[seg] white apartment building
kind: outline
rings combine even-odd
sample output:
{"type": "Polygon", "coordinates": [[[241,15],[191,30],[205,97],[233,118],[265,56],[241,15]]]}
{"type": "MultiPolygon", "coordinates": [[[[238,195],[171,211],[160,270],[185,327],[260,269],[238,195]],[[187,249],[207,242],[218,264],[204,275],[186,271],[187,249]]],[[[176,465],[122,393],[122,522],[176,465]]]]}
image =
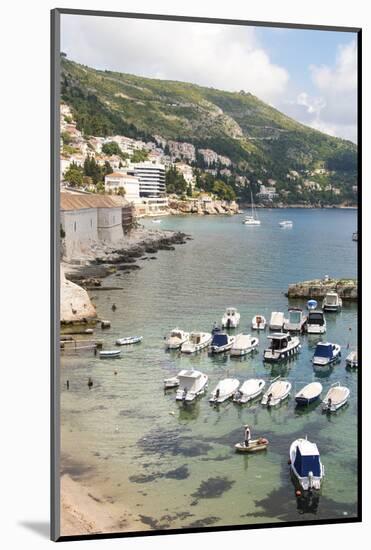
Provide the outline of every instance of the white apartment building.
{"type": "Polygon", "coordinates": [[[125,191],[125,198],[127,201],[136,203],[140,202],[140,183],[138,178],[123,171],[121,172],[114,172],[105,176],[105,187],[106,191],[110,191],[117,192],[122,187],[125,191]]]}
{"type": "Polygon", "coordinates": [[[166,195],[165,176],[165,165],[158,163],[153,163],[148,161],[131,165],[128,170],[128,174],[135,176],[139,179],[139,185],[140,197],[144,198],[149,197],[153,198],[158,197],[163,197],[166,195]]]}

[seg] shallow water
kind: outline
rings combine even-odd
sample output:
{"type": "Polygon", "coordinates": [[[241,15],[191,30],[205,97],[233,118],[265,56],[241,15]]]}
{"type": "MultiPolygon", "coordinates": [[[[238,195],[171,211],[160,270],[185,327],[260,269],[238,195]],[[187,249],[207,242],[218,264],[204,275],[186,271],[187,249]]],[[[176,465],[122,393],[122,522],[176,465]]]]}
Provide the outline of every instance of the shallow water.
{"type": "MultiPolygon", "coordinates": [[[[185,231],[194,239],[172,251],[159,251],[155,260],[140,260],[141,270],[104,279],[104,286],[120,286],[122,290],[92,292],[100,316],[112,320],[111,330],[96,330],[97,337],[104,339],[106,349],[112,348],[116,337],[137,334],[144,335],[141,344],[122,349],[120,359],[102,360],[90,353],[62,357],[61,379],[62,467],[77,479],[83,479],[119,508],[127,506],[150,527],[163,529],[350,517],[357,515],[357,373],[345,369],[346,347],[355,345],[357,336],[357,306],[345,304],[340,314],[327,314],[327,339],[344,347],[341,362],[325,373],[315,373],[310,361],[318,336],[302,336],[302,351],[297,359],[281,367],[263,365],[262,357],[268,333],[260,333],[259,352],[242,360],[225,356],[210,357],[206,352],[186,357],[164,351],[163,336],[176,325],[186,330],[211,330],[214,321],[219,321],[226,306],[236,306],[241,313],[240,330],[250,330],[251,319],[257,312],[269,318],[272,310],[287,312],[289,301],[284,295],[289,283],[324,276],[356,277],[356,244],[350,238],[356,227],[356,210],[295,210],[260,211],[261,227],[248,227],[241,224],[242,217],[170,217],[163,220],[160,227],[185,231]],[[216,408],[209,405],[207,395],[187,406],[175,404],[175,392],[163,393],[163,379],[191,366],[209,375],[209,393],[221,378],[233,376],[242,381],[250,377],[260,376],[267,380],[280,374],[292,381],[291,399],[269,411],[257,402],[241,407],[229,402],[216,408]],[[287,463],[289,447],[294,438],[305,436],[318,444],[327,475],[320,496],[310,501],[296,498],[287,463]],[[293,396],[301,387],[312,380],[320,380],[325,390],[334,382],[341,381],[352,390],[349,404],[332,416],[322,414],[318,403],[298,411],[293,396]],[[244,457],[234,453],[233,444],[242,440],[244,423],[250,423],[253,436],[265,435],[270,441],[269,451],[244,457]],[[277,222],[283,219],[293,219],[293,229],[280,229],[277,222]],[[87,386],[88,375],[95,384],[90,391],[87,386]],[[68,392],[65,388],[67,378],[71,384],[68,392]],[[118,310],[110,310],[113,302],[118,310]]],[[[291,305],[305,305],[305,301],[290,301],[291,305]]],[[[154,227],[149,219],[143,225],[154,227]]]]}

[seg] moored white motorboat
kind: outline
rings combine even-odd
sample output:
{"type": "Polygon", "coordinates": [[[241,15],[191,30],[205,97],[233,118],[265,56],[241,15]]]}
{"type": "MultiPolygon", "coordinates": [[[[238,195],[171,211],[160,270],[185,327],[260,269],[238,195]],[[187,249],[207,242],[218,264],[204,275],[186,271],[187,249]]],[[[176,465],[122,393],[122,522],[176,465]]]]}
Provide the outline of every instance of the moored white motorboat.
{"type": "Polygon", "coordinates": [[[337,293],[333,291],[334,292],[328,292],[325,296],[322,303],[322,308],[324,311],[335,312],[339,311],[342,307],[342,300],[337,293]]]}
{"type": "Polygon", "coordinates": [[[341,347],[340,345],[327,342],[319,342],[316,347],[312,360],[313,365],[325,366],[334,363],[340,359],[341,355],[341,347]]]}
{"type": "Polygon", "coordinates": [[[177,376],[179,380],[179,387],[176,393],[176,400],[187,402],[191,402],[197,397],[205,392],[208,382],[208,376],[199,371],[195,370],[181,370],[177,376]]]}
{"type": "Polygon", "coordinates": [[[351,351],[346,358],[346,365],[351,368],[358,368],[358,355],[357,350],[353,350],[355,351],[351,351]]]}
{"type": "Polygon", "coordinates": [[[269,324],[269,329],[271,330],[278,331],[282,331],[285,320],[283,312],[272,312],[269,324]]]}
{"type": "Polygon", "coordinates": [[[168,349],[179,349],[182,345],[184,343],[188,341],[189,339],[189,333],[177,328],[176,328],[172,330],[171,330],[167,336],[165,338],[165,347],[168,349]]]}
{"type": "Polygon", "coordinates": [[[272,406],[276,406],[289,396],[290,391],[292,386],[289,381],[285,380],[276,379],[271,383],[269,387],[264,394],[261,401],[262,405],[272,406]]]}
{"type": "Polygon", "coordinates": [[[257,337],[253,337],[249,334],[241,333],[236,336],[234,341],[231,347],[231,351],[230,352],[231,356],[242,356],[246,355],[256,349],[259,344],[259,340],[257,337]]]}
{"type": "Polygon", "coordinates": [[[318,382],[312,382],[303,387],[295,396],[295,399],[298,405],[308,405],[313,402],[320,397],[323,389],[322,385],[318,382]]]}
{"type": "Polygon", "coordinates": [[[308,334],[324,334],[326,331],[326,320],[323,311],[313,309],[309,311],[306,326],[306,330],[308,334]]]}
{"type": "Polygon", "coordinates": [[[277,362],[289,359],[295,355],[300,352],[300,339],[296,336],[292,336],[287,333],[277,333],[267,337],[270,341],[270,346],[264,350],[263,359],[267,362],[277,362]]]}
{"type": "Polygon", "coordinates": [[[257,379],[253,378],[247,380],[240,386],[239,390],[235,393],[233,397],[233,401],[240,404],[244,404],[256,398],[261,394],[264,389],[265,385],[265,381],[262,379],[257,379]]]}
{"type": "Polygon", "coordinates": [[[230,398],[234,395],[238,388],[240,383],[239,383],[238,379],[231,378],[227,378],[220,381],[215,388],[212,393],[212,395],[209,400],[212,403],[221,403],[230,398]]]}
{"type": "Polygon", "coordinates": [[[252,329],[257,330],[265,330],[267,322],[265,317],[262,315],[255,315],[252,320],[252,329]]]}
{"type": "Polygon", "coordinates": [[[227,308],[222,318],[221,322],[222,328],[235,328],[239,325],[240,321],[240,314],[237,309],[233,307],[228,307],[230,308],[227,308]]]}
{"type": "Polygon", "coordinates": [[[319,490],[321,486],[321,482],[324,476],[324,468],[321,462],[317,445],[311,442],[306,438],[300,438],[291,443],[289,454],[290,460],[289,462],[291,470],[298,481],[303,490],[319,490]]]}
{"type": "Polygon", "coordinates": [[[200,351],[205,348],[211,343],[212,337],[210,333],[198,332],[191,332],[189,338],[186,342],[182,344],[180,349],[182,353],[192,354],[200,351]]]}
{"type": "Polygon", "coordinates": [[[217,332],[213,335],[209,350],[211,354],[223,353],[230,350],[234,344],[236,338],[227,334],[223,332],[217,332]]]}
{"type": "Polygon", "coordinates": [[[152,223],[156,223],[157,224],[162,223],[162,220],[160,219],[152,219],[152,223]]]}
{"type": "Polygon", "coordinates": [[[164,379],[164,389],[172,389],[178,387],[179,387],[179,378],[177,374],[176,376],[164,379]]]}
{"type": "Polygon", "coordinates": [[[302,309],[297,307],[289,308],[288,313],[289,317],[285,321],[283,326],[284,330],[291,332],[303,332],[307,321],[307,317],[304,314],[302,309]]]}
{"type": "Polygon", "coordinates": [[[328,412],[334,412],[346,404],[349,398],[350,392],[349,388],[342,386],[339,381],[331,386],[323,400],[322,405],[323,411],[328,412]]]}
{"type": "Polygon", "coordinates": [[[116,340],[116,345],[129,345],[138,343],[142,341],[143,337],[141,336],[130,336],[128,337],[120,338],[116,340]]]}
{"type": "Polygon", "coordinates": [[[279,226],[282,228],[292,228],[293,226],[293,222],[290,220],[284,220],[279,222],[279,226]]]}
{"type": "Polygon", "coordinates": [[[121,354],[121,350],[103,350],[99,352],[100,359],[101,358],[115,358],[120,356],[121,354]]]}

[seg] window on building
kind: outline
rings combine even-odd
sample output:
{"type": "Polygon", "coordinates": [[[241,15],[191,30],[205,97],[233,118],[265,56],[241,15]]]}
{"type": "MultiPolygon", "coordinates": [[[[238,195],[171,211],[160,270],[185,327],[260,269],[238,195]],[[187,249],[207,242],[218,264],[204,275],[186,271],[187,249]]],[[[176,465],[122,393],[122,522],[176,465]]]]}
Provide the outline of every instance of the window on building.
{"type": "Polygon", "coordinates": [[[76,224],[76,220],[74,223],[74,232],[76,232],[77,225],[76,224]]]}
{"type": "Polygon", "coordinates": [[[93,225],[93,221],[91,218],[90,222],[91,228],[93,225]]]}

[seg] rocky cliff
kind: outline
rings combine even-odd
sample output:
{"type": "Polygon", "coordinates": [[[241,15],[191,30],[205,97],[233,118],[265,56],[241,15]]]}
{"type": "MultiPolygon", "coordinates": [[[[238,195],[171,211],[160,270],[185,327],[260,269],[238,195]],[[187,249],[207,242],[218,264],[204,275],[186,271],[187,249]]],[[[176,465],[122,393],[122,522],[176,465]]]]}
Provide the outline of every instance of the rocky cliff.
{"type": "Polygon", "coordinates": [[[357,279],[335,279],[327,277],[323,279],[318,279],[291,284],[289,286],[287,294],[288,298],[323,298],[327,292],[336,291],[343,300],[357,300],[358,296],[358,286],[357,279]]]}
{"type": "Polygon", "coordinates": [[[85,323],[96,320],[96,310],[89,297],[87,291],[76,284],[66,279],[64,273],[62,266],[61,265],[60,298],[60,319],[62,324],[79,323],[85,323]]]}
{"type": "Polygon", "coordinates": [[[175,215],[184,214],[213,215],[223,214],[226,215],[233,215],[239,213],[239,205],[234,201],[227,201],[215,200],[209,201],[195,200],[191,200],[169,199],[169,203],[170,213],[175,215]]]}

